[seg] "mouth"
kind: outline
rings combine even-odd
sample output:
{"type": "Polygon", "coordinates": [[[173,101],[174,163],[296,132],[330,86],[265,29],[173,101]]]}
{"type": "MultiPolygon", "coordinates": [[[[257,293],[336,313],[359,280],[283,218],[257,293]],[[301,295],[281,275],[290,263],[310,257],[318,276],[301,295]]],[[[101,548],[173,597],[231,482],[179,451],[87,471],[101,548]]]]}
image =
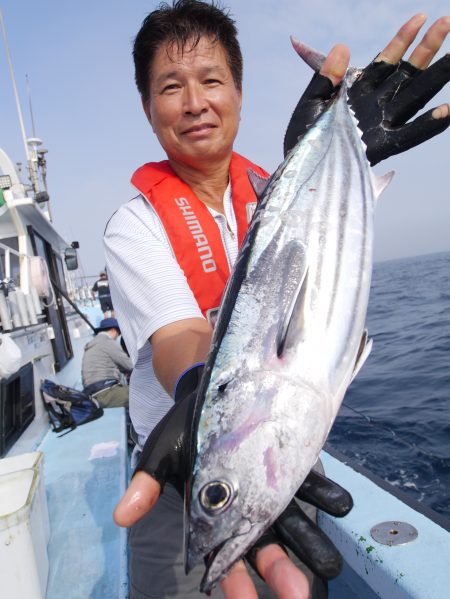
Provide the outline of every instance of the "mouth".
{"type": "Polygon", "coordinates": [[[195,136],[200,136],[210,132],[212,130],[216,128],[216,126],[212,124],[207,123],[204,123],[193,126],[192,126],[182,132],[182,135],[195,136]]]}
{"type": "MultiPolygon", "coordinates": [[[[186,555],[185,570],[187,575],[196,566],[203,561],[205,568],[205,573],[201,581],[200,590],[203,593],[209,593],[217,583],[221,581],[235,562],[234,562],[224,569],[221,563],[222,562],[221,555],[222,551],[227,548],[228,544],[232,543],[232,539],[227,539],[221,543],[207,554],[203,558],[188,550],[186,555]]],[[[239,557],[237,557],[235,561],[238,561],[239,557]]]]}
{"type": "Polygon", "coordinates": [[[185,570],[187,574],[197,565],[203,562],[205,566],[205,572],[200,585],[200,592],[207,593],[210,591],[226,576],[233,565],[241,559],[263,531],[265,527],[250,525],[246,530],[229,537],[220,543],[215,547],[206,555],[199,555],[198,551],[188,543],[187,550],[185,554],[185,570]]]}
{"type": "Polygon", "coordinates": [[[214,564],[217,557],[222,550],[229,541],[224,541],[208,554],[205,558],[205,564],[206,570],[200,584],[200,591],[204,593],[209,593],[216,584],[218,582],[222,579],[226,572],[218,573],[214,573],[214,564]]]}
{"type": "Polygon", "coordinates": [[[206,554],[201,554],[188,542],[187,549],[185,553],[185,570],[186,576],[197,566],[203,562],[206,568],[206,574],[209,571],[217,556],[226,544],[228,543],[229,539],[226,539],[211,550],[206,554]]]}

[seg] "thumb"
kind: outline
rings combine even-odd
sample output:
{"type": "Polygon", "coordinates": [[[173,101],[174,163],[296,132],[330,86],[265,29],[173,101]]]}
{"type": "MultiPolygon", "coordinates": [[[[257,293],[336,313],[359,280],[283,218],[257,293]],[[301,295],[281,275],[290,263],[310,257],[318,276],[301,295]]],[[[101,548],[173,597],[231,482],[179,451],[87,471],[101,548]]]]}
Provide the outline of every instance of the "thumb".
{"type": "Polygon", "coordinates": [[[161,488],[159,483],[151,476],[143,471],[138,471],[132,479],[128,488],[116,507],[113,514],[113,519],[118,526],[125,527],[129,527],[134,524],[152,509],[159,497],[161,488]]]}
{"type": "Polygon", "coordinates": [[[334,87],[342,81],[348,67],[350,58],[350,52],[347,46],[343,44],[336,44],[331,50],[320,68],[320,74],[329,79],[334,87]]]}

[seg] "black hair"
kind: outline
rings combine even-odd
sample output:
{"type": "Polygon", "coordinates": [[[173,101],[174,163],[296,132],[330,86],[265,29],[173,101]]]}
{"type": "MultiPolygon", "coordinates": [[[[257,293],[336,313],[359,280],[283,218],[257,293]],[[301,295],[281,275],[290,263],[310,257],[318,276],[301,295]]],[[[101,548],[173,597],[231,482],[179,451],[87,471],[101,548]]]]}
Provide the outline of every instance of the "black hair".
{"type": "Polygon", "coordinates": [[[199,0],[174,0],[172,6],[165,2],[161,4],[145,18],[134,42],[133,53],[135,69],[135,79],[138,90],[144,102],[149,99],[149,83],[154,56],[162,44],[174,45],[183,52],[189,43],[189,49],[193,49],[204,35],[209,38],[215,43],[220,43],[225,51],[228,65],[231,71],[236,88],[241,91],[242,83],[243,62],[241,50],[237,37],[237,29],[234,21],[226,10],[217,4],[213,0],[209,3],[199,0]]]}

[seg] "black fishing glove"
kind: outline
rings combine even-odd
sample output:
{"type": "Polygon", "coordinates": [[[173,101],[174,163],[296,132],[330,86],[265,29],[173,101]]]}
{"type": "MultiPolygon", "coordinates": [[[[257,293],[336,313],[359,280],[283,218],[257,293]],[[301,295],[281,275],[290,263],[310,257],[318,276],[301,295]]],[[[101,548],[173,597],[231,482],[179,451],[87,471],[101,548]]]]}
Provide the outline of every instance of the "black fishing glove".
{"type": "MultiPolygon", "coordinates": [[[[204,365],[198,365],[185,372],[176,385],[175,404],[150,434],[143,448],[136,471],[145,471],[157,480],[163,488],[166,481],[175,486],[182,497],[184,496],[184,484],[190,474],[189,450],[191,433],[191,428],[197,392],[204,365]]],[[[333,578],[339,574],[342,564],[341,556],[330,540],[303,512],[294,499],[274,524],[258,541],[247,557],[252,566],[255,562],[256,552],[269,543],[285,544],[306,564],[322,578],[333,578]]],[[[344,516],[349,512],[353,504],[350,494],[338,485],[313,470],[295,495],[299,498],[335,516],[344,516]]]]}
{"type": "Polygon", "coordinates": [[[160,483],[162,491],[166,482],[171,483],[178,491],[182,498],[184,497],[184,485],[190,474],[190,467],[189,452],[191,432],[196,396],[204,365],[200,363],[186,371],[177,382],[174,396],[175,404],[153,430],[147,439],[145,443],[136,468],[135,473],[142,470],[148,473],[160,483]]]}
{"type": "MultiPolygon", "coordinates": [[[[320,578],[328,580],[335,578],[340,572],[342,567],[342,557],[327,535],[303,512],[296,499],[292,499],[288,506],[275,522],[258,540],[245,557],[256,571],[256,555],[259,550],[272,543],[276,543],[282,546],[285,545],[320,578]]],[[[335,517],[342,517],[348,514],[353,506],[352,496],[343,488],[318,472],[312,470],[296,494],[296,498],[308,503],[335,517]]]]}
{"type": "MultiPolygon", "coordinates": [[[[424,70],[418,69],[404,61],[394,65],[382,61],[370,63],[360,74],[349,90],[349,103],[355,113],[362,133],[362,139],[367,146],[366,154],[372,166],[391,156],[405,151],[444,131],[450,124],[450,114],[440,119],[434,119],[431,115],[433,108],[409,123],[408,121],[439,92],[450,79],[450,53],[446,55],[424,70]]],[[[325,109],[340,86],[333,87],[329,79],[316,73],[296,107],[287,128],[284,143],[284,154],[294,147],[297,141],[314,123],[316,119],[325,109]]]]}
{"type": "Polygon", "coordinates": [[[338,90],[339,86],[333,87],[331,80],[317,72],[313,77],[305,91],[301,97],[291,117],[285,134],[283,148],[285,157],[292,148],[296,145],[298,141],[316,121],[328,105],[330,101],[338,90]]]}

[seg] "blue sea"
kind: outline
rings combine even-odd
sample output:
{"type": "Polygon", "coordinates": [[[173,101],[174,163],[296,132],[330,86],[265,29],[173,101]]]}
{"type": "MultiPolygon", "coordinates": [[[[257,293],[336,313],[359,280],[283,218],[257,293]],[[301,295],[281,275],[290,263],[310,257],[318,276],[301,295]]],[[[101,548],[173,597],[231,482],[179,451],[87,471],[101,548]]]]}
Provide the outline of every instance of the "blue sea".
{"type": "Polygon", "coordinates": [[[450,252],[376,263],[374,267],[366,328],[373,340],[373,349],[362,369],[349,388],[328,440],[331,445],[414,498],[450,519],[450,252]]]}

